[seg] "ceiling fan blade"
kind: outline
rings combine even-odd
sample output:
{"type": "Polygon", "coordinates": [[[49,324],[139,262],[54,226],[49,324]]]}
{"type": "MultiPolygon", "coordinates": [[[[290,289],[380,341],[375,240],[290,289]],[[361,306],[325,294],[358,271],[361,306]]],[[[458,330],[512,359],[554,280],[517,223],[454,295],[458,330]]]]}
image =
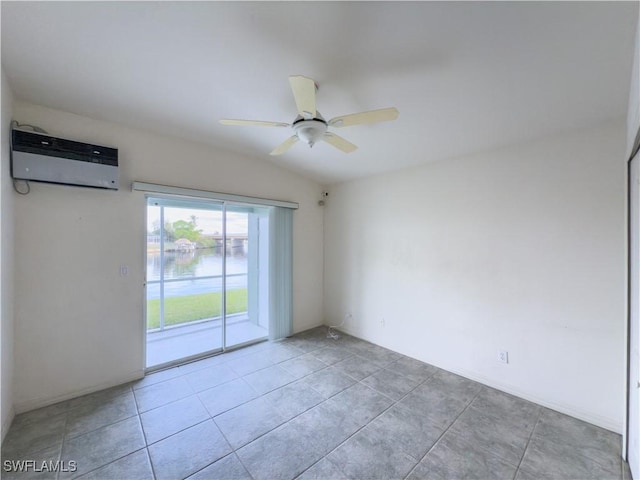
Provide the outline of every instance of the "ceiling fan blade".
{"type": "Polygon", "coordinates": [[[316,85],[313,79],[300,75],[298,76],[290,76],[289,80],[299,115],[307,119],[311,119],[316,117],[316,85]]]}
{"type": "Polygon", "coordinates": [[[271,150],[270,155],[279,155],[284,153],[289,149],[298,141],[298,137],[295,135],[286,140],[272,151],[271,150]]]}
{"type": "Polygon", "coordinates": [[[328,124],[331,126],[340,127],[362,124],[368,124],[387,121],[396,120],[399,114],[399,113],[396,107],[382,109],[376,110],[352,114],[336,117],[330,120],[328,124]]]}
{"type": "Polygon", "coordinates": [[[350,153],[356,150],[358,147],[341,137],[337,135],[332,133],[327,132],[323,135],[322,140],[332,145],[345,153],[350,153]]]}
{"type": "Polygon", "coordinates": [[[224,125],[245,126],[268,126],[285,127],[290,126],[290,124],[281,122],[261,121],[251,120],[229,119],[221,119],[220,123],[224,125]]]}

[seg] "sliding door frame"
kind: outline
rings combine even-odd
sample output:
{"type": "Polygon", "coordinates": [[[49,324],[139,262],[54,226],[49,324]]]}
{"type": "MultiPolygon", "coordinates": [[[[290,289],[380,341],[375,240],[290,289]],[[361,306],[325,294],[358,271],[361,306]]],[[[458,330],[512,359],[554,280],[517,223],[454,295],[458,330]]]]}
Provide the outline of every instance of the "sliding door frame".
{"type": "MultiPolygon", "coordinates": [[[[165,223],[164,208],[189,208],[185,203],[192,202],[195,209],[200,205],[202,210],[216,211],[216,209],[207,207],[217,206],[222,216],[221,226],[223,243],[221,265],[221,316],[220,347],[215,348],[152,366],[147,366],[148,333],[149,335],[147,311],[148,295],[148,250],[145,243],[144,253],[145,257],[144,287],[143,291],[144,303],[143,329],[144,333],[144,366],[145,374],[183,364],[199,359],[219,354],[225,352],[226,305],[226,202],[213,199],[196,199],[173,195],[162,195],[147,193],[145,197],[145,212],[144,225],[148,223],[149,203],[150,199],[164,200],[167,204],[159,204],[160,210],[160,279],[157,283],[159,284],[160,316],[159,320],[160,330],[164,329],[165,297],[164,293],[165,285],[165,240],[164,227],[165,223]]],[[[200,280],[205,280],[210,277],[201,277],[200,280]]]]}
{"type": "MultiPolygon", "coordinates": [[[[144,253],[145,263],[143,296],[144,300],[143,317],[142,322],[144,343],[143,348],[143,360],[145,373],[170,367],[221,353],[243,347],[263,340],[250,341],[234,345],[230,348],[226,348],[226,313],[227,307],[226,300],[226,226],[227,204],[251,206],[276,207],[294,210],[299,209],[299,204],[295,202],[209,191],[136,181],[132,182],[132,191],[144,192],[145,206],[144,224],[146,225],[148,220],[147,201],[148,197],[162,198],[187,201],[191,200],[205,203],[209,201],[222,203],[223,213],[223,276],[222,281],[223,289],[222,302],[223,326],[222,347],[217,349],[177,360],[173,362],[152,367],[146,367],[147,341],[147,294],[146,247],[144,253]]],[[[271,336],[271,323],[268,329],[271,336]]]]}

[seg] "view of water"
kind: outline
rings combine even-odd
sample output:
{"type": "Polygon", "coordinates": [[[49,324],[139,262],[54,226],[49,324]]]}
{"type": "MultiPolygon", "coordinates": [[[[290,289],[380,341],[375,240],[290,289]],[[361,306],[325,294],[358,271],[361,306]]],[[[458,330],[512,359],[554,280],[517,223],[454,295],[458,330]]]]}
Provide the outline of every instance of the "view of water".
{"type": "MultiPolygon", "coordinates": [[[[181,281],[175,281],[165,282],[164,291],[166,297],[215,292],[222,290],[222,278],[193,280],[192,277],[215,276],[222,276],[222,254],[221,249],[200,249],[188,252],[164,252],[164,280],[185,279],[181,281]]],[[[226,255],[227,290],[247,287],[247,255],[241,247],[226,255]]],[[[160,281],[161,272],[160,252],[147,254],[147,282],[160,281]]],[[[160,283],[147,283],[147,299],[160,298],[160,283]]]]}

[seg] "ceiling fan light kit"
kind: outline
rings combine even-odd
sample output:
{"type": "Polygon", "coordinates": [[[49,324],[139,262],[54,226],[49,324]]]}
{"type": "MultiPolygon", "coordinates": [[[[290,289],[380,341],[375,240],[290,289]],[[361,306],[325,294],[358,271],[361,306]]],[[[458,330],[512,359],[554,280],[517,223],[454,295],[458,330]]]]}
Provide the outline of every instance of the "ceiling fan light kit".
{"type": "Polygon", "coordinates": [[[236,126],[273,126],[278,127],[291,126],[295,134],[286,140],[272,151],[270,155],[279,155],[285,152],[300,140],[312,147],[319,141],[324,141],[347,154],[356,150],[357,146],[349,142],[345,139],[327,130],[331,127],[341,127],[395,120],[399,114],[398,110],[394,107],[371,111],[352,114],[336,117],[327,122],[316,109],[316,98],[317,84],[313,79],[298,75],[288,77],[296,104],[298,115],[292,124],[279,122],[231,119],[221,119],[220,124],[236,126]]]}
{"type": "Polygon", "coordinates": [[[318,114],[317,118],[306,120],[300,117],[293,123],[292,127],[297,137],[302,141],[306,143],[311,147],[319,140],[321,140],[323,136],[326,132],[328,127],[327,122],[318,114]]]}

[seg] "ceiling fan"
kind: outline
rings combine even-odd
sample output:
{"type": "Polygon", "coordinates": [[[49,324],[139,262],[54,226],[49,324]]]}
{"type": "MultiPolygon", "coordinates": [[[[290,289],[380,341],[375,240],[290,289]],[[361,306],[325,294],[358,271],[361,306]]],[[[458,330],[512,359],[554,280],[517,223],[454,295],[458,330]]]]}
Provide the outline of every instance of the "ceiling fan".
{"type": "Polygon", "coordinates": [[[346,153],[350,153],[356,150],[357,146],[328,130],[329,127],[343,127],[362,124],[368,124],[386,121],[395,120],[400,112],[394,107],[340,116],[326,121],[316,109],[316,93],[318,86],[313,79],[298,75],[288,77],[297,108],[298,114],[292,124],[280,122],[231,119],[223,119],[219,122],[225,125],[254,126],[292,127],[294,134],[269,153],[273,155],[279,155],[285,152],[300,140],[312,147],[318,141],[324,141],[346,153]]]}

